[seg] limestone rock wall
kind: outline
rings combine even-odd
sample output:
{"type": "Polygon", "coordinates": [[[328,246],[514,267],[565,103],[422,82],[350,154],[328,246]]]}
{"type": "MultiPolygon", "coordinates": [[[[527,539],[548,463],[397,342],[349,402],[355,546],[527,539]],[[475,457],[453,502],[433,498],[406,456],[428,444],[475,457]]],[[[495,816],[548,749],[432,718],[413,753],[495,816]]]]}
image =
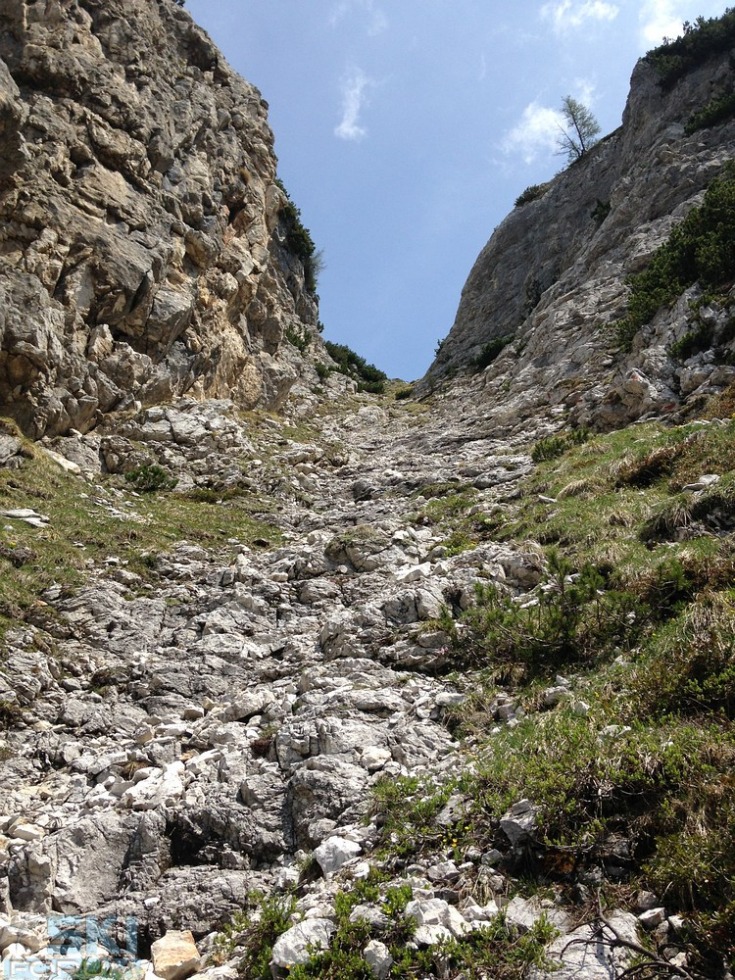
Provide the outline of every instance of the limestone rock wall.
{"type": "Polygon", "coordinates": [[[257,90],[232,72],[207,36],[173,0],[7,0],[0,10],[0,415],[12,416],[33,437],[91,428],[103,414],[138,403],[149,404],[186,392],[199,396],[231,397],[244,406],[282,404],[303,363],[294,346],[282,342],[285,330],[313,332],[317,316],[316,300],[305,288],[302,262],[288,250],[283,193],[276,182],[276,160],[264,102],[257,90]]]}
{"type": "Polygon", "coordinates": [[[641,269],[675,224],[700,200],[706,187],[735,153],[734,120],[686,136],[685,125],[691,115],[733,84],[730,54],[709,60],[664,92],[653,67],[643,60],[635,68],[622,126],[599,143],[588,155],[556,176],[540,197],[512,210],[479,255],[464,287],[455,322],[424,382],[426,388],[458,372],[477,370],[471,364],[493,338],[515,338],[476,380],[476,395],[499,422],[527,419],[548,406],[576,421],[607,427],[625,424],[646,414],[674,411],[688,398],[730,383],[733,369],[712,363],[675,364],[666,348],[692,328],[686,301],[663,313],[637,337],[632,354],[617,352],[612,324],[624,314],[628,290],[625,278],[641,269]]]}

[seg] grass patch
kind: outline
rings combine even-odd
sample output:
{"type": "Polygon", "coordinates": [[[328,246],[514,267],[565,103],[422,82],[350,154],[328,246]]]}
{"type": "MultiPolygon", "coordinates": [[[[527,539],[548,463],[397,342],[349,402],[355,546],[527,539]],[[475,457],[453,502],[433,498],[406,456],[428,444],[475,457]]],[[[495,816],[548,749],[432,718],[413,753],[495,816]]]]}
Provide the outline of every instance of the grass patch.
{"type": "MultiPolygon", "coordinates": [[[[530,886],[596,866],[615,879],[656,891],[664,904],[689,916],[691,967],[713,976],[713,963],[735,959],[735,805],[731,804],[735,737],[735,544],[735,420],[667,427],[650,422],[545,452],[533,472],[519,484],[520,494],[489,515],[480,536],[543,549],[545,574],[540,584],[520,601],[503,585],[478,583],[473,607],[463,612],[446,610],[438,625],[449,637],[448,661],[469,697],[447,720],[453,732],[473,745],[473,766],[457,778],[453,788],[469,805],[455,824],[428,838],[432,847],[447,849],[447,837],[459,841],[458,848],[503,846],[499,820],[508,807],[525,797],[538,807],[537,829],[515,873],[526,875],[530,886]],[[576,677],[575,690],[590,706],[578,715],[569,704],[541,711],[540,693],[558,673],[576,677]],[[530,713],[511,727],[497,726],[498,695],[509,695],[530,713]],[[721,478],[698,492],[683,489],[707,472],[721,478]]],[[[437,804],[439,790],[394,788],[396,814],[387,820],[394,846],[404,853],[437,804]]]]}
{"type": "Polygon", "coordinates": [[[476,488],[466,484],[448,482],[428,485],[419,490],[420,497],[428,498],[417,512],[412,513],[410,519],[414,525],[429,525],[441,530],[446,535],[440,543],[448,556],[456,555],[477,545],[484,523],[484,515],[478,512],[472,513],[477,504],[479,493],[476,488]]]}
{"type": "Polygon", "coordinates": [[[637,665],[632,686],[639,717],[661,717],[665,716],[698,717],[711,713],[732,721],[735,717],[735,596],[731,589],[721,592],[705,589],[658,633],[637,665]]]}
{"type": "Polygon", "coordinates": [[[139,495],[115,488],[111,482],[92,483],[64,471],[44,453],[31,447],[32,455],[20,469],[0,469],[0,510],[29,508],[42,513],[50,519],[44,527],[32,527],[22,521],[4,518],[0,524],[0,577],[4,583],[0,603],[0,637],[19,622],[31,622],[54,615],[42,601],[43,591],[56,583],[71,592],[85,582],[90,562],[100,562],[112,554],[145,579],[153,577],[155,564],[151,557],[169,551],[182,540],[192,540],[225,556],[232,551],[231,538],[248,545],[259,538],[277,543],[281,533],[267,521],[267,511],[273,507],[270,501],[261,501],[254,495],[238,496],[217,506],[198,499],[200,493],[146,492],[139,495]]]}

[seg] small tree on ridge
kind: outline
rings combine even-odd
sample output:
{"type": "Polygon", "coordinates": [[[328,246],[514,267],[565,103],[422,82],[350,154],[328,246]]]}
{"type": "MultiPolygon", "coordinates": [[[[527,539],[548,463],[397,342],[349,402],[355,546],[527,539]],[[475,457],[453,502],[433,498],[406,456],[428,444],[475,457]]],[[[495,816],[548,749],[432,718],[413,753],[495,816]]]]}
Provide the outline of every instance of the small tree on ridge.
{"type": "Polygon", "coordinates": [[[557,140],[558,153],[567,155],[567,161],[571,163],[583,157],[595,144],[601,128],[591,112],[587,107],[570,96],[566,96],[562,101],[562,111],[565,121],[566,129],[560,127],[560,134],[557,140]]]}

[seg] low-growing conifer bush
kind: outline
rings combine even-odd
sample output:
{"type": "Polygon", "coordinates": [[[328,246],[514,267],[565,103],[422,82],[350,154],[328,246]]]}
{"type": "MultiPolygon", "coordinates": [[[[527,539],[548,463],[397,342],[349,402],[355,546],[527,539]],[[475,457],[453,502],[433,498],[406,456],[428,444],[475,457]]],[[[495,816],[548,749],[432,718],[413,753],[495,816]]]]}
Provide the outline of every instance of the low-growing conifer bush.
{"type": "Polygon", "coordinates": [[[346,345],[326,341],[325,346],[331,358],[336,362],[338,371],[357,381],[358,390],[378,394],[383,394],[387,375],[372,364],[370,364],[346,345]]]}
{"type": "Polygon", "coordinates": [[[652,64],[658,74],[660,86],[665,89],[671,89],[679,79],[709,59],[730,50],[735,42],[735,9],[729,7],[721,17],[706,18],[700,15],[694,22],[685,22],[682,35],[672,40],[666,38],[663,44],[647,53],[646,61],[652,64]]]}
{"type": "Polygon", "coordinates": [[[638,330],[651,321],[659,309],[674,303],[685,290],[696,283],[716,293],[730,287],[735,275],[735,169],[729,164],[707,190],[702,205],[691,210],[681,223],[675,227],[668,239],[655,253],[646,269],[629,279],[630,290],[626,315],[616,324],[617,338],[622,349],[629,350],[638,330]]]}
{"type": "Polygon", "coordinates": [[[149,493],[160,491],[166,491],[174,489],[177,484],[178,480],[162,467],[157,464],[144,464],[126,473],[125,479],[136,491],[149,493]]]}

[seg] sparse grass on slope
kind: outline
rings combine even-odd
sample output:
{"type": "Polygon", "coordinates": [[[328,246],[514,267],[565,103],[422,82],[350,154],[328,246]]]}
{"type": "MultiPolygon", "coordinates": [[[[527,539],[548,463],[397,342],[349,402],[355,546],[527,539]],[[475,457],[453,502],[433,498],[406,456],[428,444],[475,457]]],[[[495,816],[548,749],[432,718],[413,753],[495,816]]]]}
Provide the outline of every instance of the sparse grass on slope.
{"type": "MultiPolygon", "coordinates": [[[[735,738],[735,420],[718,421],[668,428],[648,423],[580,442],[562,436],[558,453],[535,453],[543,460],[521,486],[521,494],[485,519],[479,538],[543,548],[547,573],[539,588],[520,603],[506,588],[478,585],[474,607],[455,617],[448,610],[439,625],[449,637],[451,659],[469,696],[449,720],[456,735],[465,741],[469,766],[444,785],[399,781],[379,785],[376,805],[383,811],[386,850],[397,860],[410,862],[417,850],[461,858],[469,847],[485,850],[503,842],[498,823],[507,807],[524,797],[540,808],[538,829],[522,870],[527,887],[552,882],[565,887],[597,868],[603,893],[616,903],[639,887],[653,889],[668,910],[686,915],[685,943],[696,976],[716,976],[723,960],[735,965],[735,806],[733,795],[735,738]],[[512,696],[528,713],[515,727],[496,727],[497,695],[512,696]],[[572,692],[558,707],[545,710],[541,693],[560,673],[574,679],[572,692]],[[427,830],[451,793],[460,793],[468,804],[453,824],[427,830]],[[697,490],[689,486],[708,473],[720,478],[697,490]]],[[[450,507],[443,516],[449,529],[456,518],[450,507]]]]}
{"type": "Polygon", "coordinates": [[[0,638],[10,627],[24,621],[38,621],[51,612],[41,601],[42,591],[55,583],[70,591],[82,584],[91,565],[113,555],[145,580],[153,576],[154,557],[169,550],[185,539],[226,555],[234,551],[231,540],[247,544],[260,539],[275,543],[280,533],[266,521],[271,504],[245,492],[222,502],[222,494],[210,494],[201,491],[136,493],[128,490],[124,481],[105,480],[95,483],[65,471],[41,450],[28,444],[28,457],[20,469],[0,468],[0,510],[31,509],[50,518],[44,527],[33,527],[17,519],[0,517],[0,638]]]}

